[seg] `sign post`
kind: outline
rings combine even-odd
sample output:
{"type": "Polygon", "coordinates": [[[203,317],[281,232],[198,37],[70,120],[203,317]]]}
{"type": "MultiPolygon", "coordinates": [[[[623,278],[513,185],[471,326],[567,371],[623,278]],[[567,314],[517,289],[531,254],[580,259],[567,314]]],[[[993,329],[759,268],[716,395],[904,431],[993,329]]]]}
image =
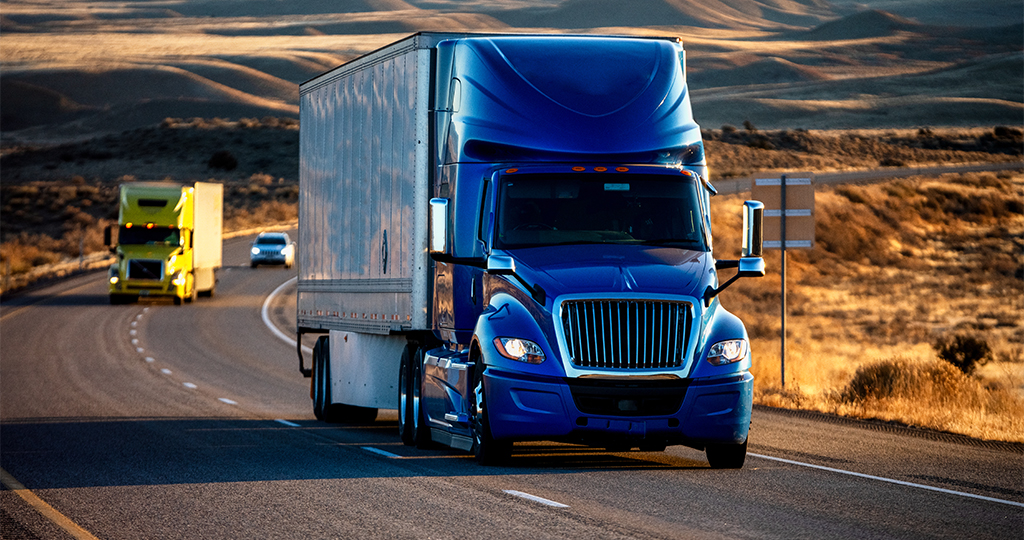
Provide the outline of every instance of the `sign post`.
{"type": "Polygon", "coordinates": [[[765,205],[764,216],[764,249],[781,249],[781,358],[781,386],[785,388],[786,326],[786,248],[809,249],[813,248],[815,234],[814,221],[814,191],[811,173],[789,173],[777,177],[755,178],[752,184],[752,199],[761,201],[765,205]]]}

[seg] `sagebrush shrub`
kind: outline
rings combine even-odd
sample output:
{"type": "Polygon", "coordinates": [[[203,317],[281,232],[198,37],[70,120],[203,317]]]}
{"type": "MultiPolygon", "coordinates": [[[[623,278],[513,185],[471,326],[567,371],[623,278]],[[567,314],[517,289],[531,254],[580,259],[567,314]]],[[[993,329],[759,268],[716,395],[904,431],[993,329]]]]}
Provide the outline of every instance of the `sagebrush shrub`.
{"type": "Polygon", "coordinates": [[[971,374],[977,367],[986,363],[992,358],[992,350],[985,339],[968,334],[958,334],[951,337],[940,338],[933,346],[937,353],[939,358],[957,368],[965,374],[971,374]]]}

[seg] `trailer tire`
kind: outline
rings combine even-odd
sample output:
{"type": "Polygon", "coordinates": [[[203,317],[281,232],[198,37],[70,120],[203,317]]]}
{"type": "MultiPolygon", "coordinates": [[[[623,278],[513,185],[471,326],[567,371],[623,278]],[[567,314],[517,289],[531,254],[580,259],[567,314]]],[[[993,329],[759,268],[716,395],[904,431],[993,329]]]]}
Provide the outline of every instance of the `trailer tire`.
{"type": "Polygon", "coordinates": [[[747,440],[740,444],[710,444],[706,445],[705,452],[711,468],[716,469],[741,469],[744,463],[747,450],[747,440]]]}
{"type": "Polygon", "coordinates": [[[402,353],[399,370],[398,393],[398,410],[399,414],[398,423],[400,438],[405,445],[412,446],[416,445],[415,434],[415,424],[413,413],[419,409],[414,407],[414,398],[411,391],[412,379],[412,364],[415,353],[416,347],[410,343],[405,346],[402,353]]]}
{"type": "Polygon", "coordinates": [[[324,392],[325,390],[323,368],[325,363],[322,357],[322,351],[327,347],[327,336],[321,336],[317,340],[313,348],[312,361],[312,376],[311,383],[312,387],[313,409],[314,414],[317,420],[324,420],[323,412],[324,408],[324,392]]]}
{"type": "Polygon", "coordinates": [[[480,358],[474,368],[473,398],[475,403],[471,405],[471,409],[474,413],[471,422],[474,437],[473,450],[476,460],[483,465],[502,465],[510,459],[513,445],[511,441],[495,440],[491,432],[482,375],[485,367],[480,358]]]}

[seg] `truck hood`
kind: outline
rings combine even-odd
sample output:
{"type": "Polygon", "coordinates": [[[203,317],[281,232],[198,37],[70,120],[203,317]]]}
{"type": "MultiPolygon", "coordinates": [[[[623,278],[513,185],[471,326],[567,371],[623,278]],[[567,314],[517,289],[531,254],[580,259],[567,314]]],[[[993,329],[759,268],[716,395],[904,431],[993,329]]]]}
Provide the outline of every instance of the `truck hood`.
{"type": "Polygon", "coordinates": [[[550,299],[566,294],[608,293],[663,294],[702,296],[704,288],[712,281],[714,268],[711,253],[664,247],[601,245],[580,245],[519,249],[508,252],[516,261],[517,273],[527,281],[541,286],[550,299]]]}

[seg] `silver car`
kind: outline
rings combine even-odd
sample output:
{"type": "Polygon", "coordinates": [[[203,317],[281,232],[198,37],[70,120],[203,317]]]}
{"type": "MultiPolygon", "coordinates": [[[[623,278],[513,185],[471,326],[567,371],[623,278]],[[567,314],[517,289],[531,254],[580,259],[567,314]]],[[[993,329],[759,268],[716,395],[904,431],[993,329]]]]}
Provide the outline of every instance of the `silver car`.
{"type": "Polygon", "coordinates": [[[253,243],[250,253],[251,268],[255,268],[260,264],[282,264],[287,268],[291,268],[294,263],[295,253],[295,243],[291,241],[287,233],[279,232],[265,232],[259,234],[253,243]]]}

